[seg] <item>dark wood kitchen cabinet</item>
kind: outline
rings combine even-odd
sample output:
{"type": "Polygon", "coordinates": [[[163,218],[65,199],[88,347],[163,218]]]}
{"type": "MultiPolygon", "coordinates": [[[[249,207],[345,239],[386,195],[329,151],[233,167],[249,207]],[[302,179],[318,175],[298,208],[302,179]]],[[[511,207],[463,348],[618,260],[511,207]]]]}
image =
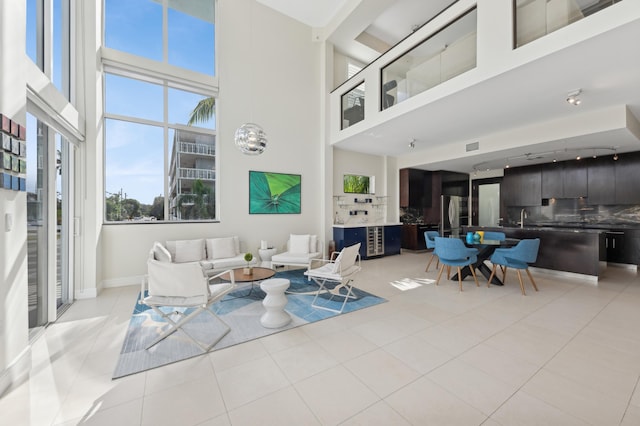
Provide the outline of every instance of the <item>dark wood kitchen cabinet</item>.
{"type": "Polygon", "coordinates": [[[640,182],[640,153],[636,152],[634,153],[620,154],[618,160],[614,162],[615,166],[615,204],[640,204],[640,191],[638,187],[638,182],[640,182]]]}
{"type": "Polygon", "coordinates": [[[583,161],[564,162],[550,163],[540,166],[541,170],[541,198],[578,198],[587,196],[587,164],[583,161]]]}
{"type": "Polygon", "coordinates": [[[616,199],[615,186],[616,188],[616,178],[614,165],[610,157],[601,157],[588,160],[587,169],[588,203],[592,205],[603,205],[614,204],[616,199]]]}
{"type": "Polygon", "coordinates": [[[423,170],[406,168],[400,170],[400,207],[412,207],[420,209],[431,205],[431,181],[430,172],[423,170]]]}
{"type": "Polygon", "coordinates": [[[562,197],[567,198],[573,198],[586,197],[588,194],[588,171],[586,162],[583,160],[578,161],[572,161],[564,162],[563,167],[562,179],[563,185],[563,193],[562,197]]]}
{"type": "Polygon", "coordinates": [[[561,198],[564,192],[563,187],[563,181],[562,177],[563,169],[562,163],[553,163],[543,164],[541,167],[541,198],[561,198]]]}
{"type": "Polygon", "coordinates": [[[541,188],[542,184],[541,175],[541,167],[537,166],[533,166],[505,169],[504,172],[503,186],[506,190],[505,206],[537,206],[541,205],[541,188]]]}
{"type": "Polygon", "coordinates": [[[625,236],[623,231],[608,231],[605,235],[605,245],[607,256],[607,262],[618,263],[627,263],[625,255],[625,236]]]}

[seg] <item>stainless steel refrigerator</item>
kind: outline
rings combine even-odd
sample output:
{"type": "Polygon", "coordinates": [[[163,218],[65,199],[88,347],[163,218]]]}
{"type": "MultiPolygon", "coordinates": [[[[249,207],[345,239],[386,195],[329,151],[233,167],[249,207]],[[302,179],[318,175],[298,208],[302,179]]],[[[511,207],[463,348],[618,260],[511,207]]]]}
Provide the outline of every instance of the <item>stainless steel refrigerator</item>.
{"type": "Polygon", "coordinates": [[[444,237],[447,236],[459,237],[461,235],[462,231],[461,227],[468,225],[468,197],[441,195],[440,214],[440,224],[439,229],[440,235],[444,237]]]}

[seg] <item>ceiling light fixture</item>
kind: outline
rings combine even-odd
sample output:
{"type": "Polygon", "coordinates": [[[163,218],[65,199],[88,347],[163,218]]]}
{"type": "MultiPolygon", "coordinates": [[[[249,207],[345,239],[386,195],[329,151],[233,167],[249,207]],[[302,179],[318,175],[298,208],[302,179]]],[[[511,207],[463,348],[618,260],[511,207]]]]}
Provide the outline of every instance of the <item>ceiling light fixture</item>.
{"type": "Polygon", "coordinates": [[[613,159],[615,161],[617,161],[619,157],[618,156],[617,152],[614,152],[613,159]]]}
{"type": "Polygon", "coordinates": [[[415,142],[416,140],[412,138],[412,140],[411,138],[408,145],[410,149],[414,149],[415,147],[415,142]]]}
{"type": "Polygon", "coordinates": [[[582,93],[581,89],[577,89],[573,91],[572,91],[567,94],[566,102],[572,105],[577,106],[581,104],[581,100],[578,96],[582,93]]]}

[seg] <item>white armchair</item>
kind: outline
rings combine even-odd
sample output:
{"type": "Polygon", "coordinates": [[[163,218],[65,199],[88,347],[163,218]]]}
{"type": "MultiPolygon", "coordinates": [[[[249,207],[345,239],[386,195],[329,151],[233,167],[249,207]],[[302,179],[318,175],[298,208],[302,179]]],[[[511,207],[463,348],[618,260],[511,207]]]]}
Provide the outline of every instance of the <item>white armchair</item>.
{"type": "Polygon", "coordinates": [[[140,303],[148,306],[168,322],[168,326],[146,348],[147,350],[180,329],[196,344],[206,352],[214,346],[230,331],[230,327],[209,308],[212,304],[221,299],[236,287],[233,274],[229,274],[231,282],[210,284],[211,280],[229,272],[228,270],[209,277],[198,262],[176,263],[158,260],[154,253],[159,248],[155,247],[151,251],[147,262],[148,268],[148,275],[142,280],[140,303]],[[224,332],[210,344],[200,342],[186,332],[182,327],[188,322],[200,315],[203,311],[207,312],[224,326],[224,332]]]}
{"type": "Polygon", "coordinates": [[[313,260],[304,275],[315,281],[320,286],[312,302],[313,307],[340,313],[343,311],[346,304],[349,299],[357,299],[357,297],[353,292],[353,287],[352,283],[355,275],[361,270],[360,257],[359,250],[362,243],[343,248],[341,252],[333,252],[330,260],[313,260]],[[317,303],[317,299],[322,294],[329,294],[328,302],[332,301],[334,297],[342,298],[342,304],[339,309],[332,308],[326,303],[323,305],[317,303]],[[320,265],[315,268],[311,267],[316,264],[320,265]]]}
{"type": "Polygon", "coordinates": [[[289,266],[308,267],[313,259],[321,259],[323,256],[323,245],[316,235],[310,235],[306,234],[302,235],[291,234],[287,243],[287,250],[282,253],[273,255],[271,259],[271,265],[274,269],[277,266],[289,266]]]}

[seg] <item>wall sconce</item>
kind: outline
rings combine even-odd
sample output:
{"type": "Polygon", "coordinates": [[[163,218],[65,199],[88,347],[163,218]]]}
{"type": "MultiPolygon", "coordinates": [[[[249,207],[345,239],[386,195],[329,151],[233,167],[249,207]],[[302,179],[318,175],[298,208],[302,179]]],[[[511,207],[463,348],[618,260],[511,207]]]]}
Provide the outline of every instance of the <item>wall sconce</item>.
{"type": "Polygon", "coordinates": [[[568,93],[567,95],[566,102],[570,104],[576,106],[580,105],[581,103],[579,96],[581,93],[581,89],[577,89],[568,93]]]}

